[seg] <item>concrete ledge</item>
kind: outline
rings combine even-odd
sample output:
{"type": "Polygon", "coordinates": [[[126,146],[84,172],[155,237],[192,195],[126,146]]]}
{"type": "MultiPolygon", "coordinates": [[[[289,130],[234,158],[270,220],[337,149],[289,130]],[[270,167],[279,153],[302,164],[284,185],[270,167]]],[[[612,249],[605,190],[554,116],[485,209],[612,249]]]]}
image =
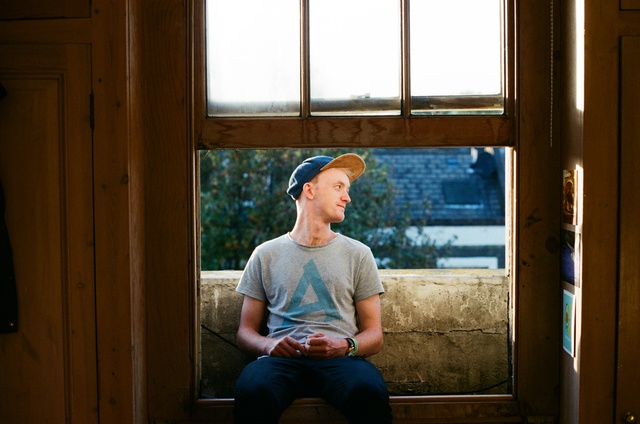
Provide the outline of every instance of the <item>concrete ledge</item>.
{"type": "MultiPolygon", "coordinates": [[[[510,391],[508,318],[509,280],[502,270],[412,270],[408,271],[380,271],[386,292],[382,297],[383,321],[385,344],[382,352],[369,359],[379,368],[386,380],[390,393],[400,395],[445,394],[504,394],[510,391]]],[[[203,272],[200,283],[201,324],[210,330],[201,330],[201,392],[203,397],[226,398],[232,396],[235,380],[244,365],[252,360],[234,347],[235,339],[242,298],[235,290],[241,271],[203,272]]]]}

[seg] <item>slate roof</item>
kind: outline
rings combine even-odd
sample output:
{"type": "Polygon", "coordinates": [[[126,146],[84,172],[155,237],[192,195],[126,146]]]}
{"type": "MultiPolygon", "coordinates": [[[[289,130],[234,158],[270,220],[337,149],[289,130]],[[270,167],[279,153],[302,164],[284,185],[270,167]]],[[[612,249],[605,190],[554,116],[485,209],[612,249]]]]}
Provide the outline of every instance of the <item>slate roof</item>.
{"type": "MultiPolygon", "coordinates": [[[[416,205],[426,197],[432,205],[427,225],[505,225],[504,168],[504,149],[490,149],[478,150],[471,148],[446,148],[434,149],[374,149],[373,154],[382,166],[387,166],[392,180],[399,189],[399,200],[416,205]]],[[[423,218],[430,212],[421,207],[413,207],[411,212],[414,219],[423,218]]]]}

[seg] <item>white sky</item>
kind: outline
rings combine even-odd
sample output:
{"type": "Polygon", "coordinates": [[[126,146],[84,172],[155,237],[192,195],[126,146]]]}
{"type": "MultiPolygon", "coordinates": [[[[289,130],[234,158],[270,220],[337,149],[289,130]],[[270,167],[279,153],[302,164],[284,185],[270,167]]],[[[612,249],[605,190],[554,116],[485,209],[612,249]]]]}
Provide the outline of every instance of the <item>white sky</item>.
{"type": "MultiPolygon", "coordinates": [[[[299,0],[207,0],[207,43],[209,99],[219,102],[270,101],[298,101],[300,89],[299,0]]],[[[352,96],[399,97],[401,84],[399,0],[310,0],[311,93],[313,98],[348,98],[352,96]]],[[[411,20],[411,78],[412,95],[480,94],[497,94],[501,87],[500,0],[412,0],[410,4],[411,20]]]]}

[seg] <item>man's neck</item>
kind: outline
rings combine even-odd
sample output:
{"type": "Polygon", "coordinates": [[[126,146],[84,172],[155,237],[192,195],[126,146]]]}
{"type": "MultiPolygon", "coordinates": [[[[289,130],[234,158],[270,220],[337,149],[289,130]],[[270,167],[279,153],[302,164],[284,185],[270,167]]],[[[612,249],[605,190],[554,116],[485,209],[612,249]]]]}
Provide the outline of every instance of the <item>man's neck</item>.
{"type": "Polygon", "coordinates": [[[293,240],[299,244],[306,246],[318,246],[326,244],[333,240],[338,235],[330,229],[330,224],[319,228],[311,228],[307,226],[303,226],[297,223],[289,234],[292,240],[293,240]]]}

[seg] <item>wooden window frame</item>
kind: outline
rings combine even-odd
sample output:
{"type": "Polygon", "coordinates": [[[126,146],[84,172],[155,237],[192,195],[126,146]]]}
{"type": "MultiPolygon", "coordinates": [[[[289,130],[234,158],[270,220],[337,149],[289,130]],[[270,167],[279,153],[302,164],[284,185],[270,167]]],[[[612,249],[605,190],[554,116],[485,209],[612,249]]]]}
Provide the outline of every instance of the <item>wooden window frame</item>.
{"type": "MultiPolygon", "coordinates": [[[[209,118],[205,115],[203,50],[195,47],[203,39],[202,12],[204,0],[194,0],[190,5],[191,82],[192,98],[187,101],[192,136],[186,151],[190,178],[188,191],[194,204],[188,205],[193,221],[188,225],[190,250],[197,252],[197,150],[230,148],[309,147],[512,147],[514,152],[509,183],[519,195],[510,199],[513,253],[509,259],[513,275],[512,318],[517,336],[513,341],[514,390],[512,395],[396,397],[391,399],[395,422],[467,422],[500,423],[529,421],[552,422],[558,411],[557,387],[559,379],[558,364],[560,313],[550,306],[559,300],[557,276],[557,254],[553,254],[553,235],[557,222],[555,197],[548,188],[555,180],[546,170],[554,168],[555,148],[549,139],[551,127],[550,13],[554,7],[552,0],[508,0],[506,14],[511,29],[506,42],[511,53],[508,60],[507,99],[504,116],[425,116],[349,118],[345,117],[263,118],[209,118]]],[[[149,419],[172,419],[184,422],[210,421],[231,423],[233,402],[229,400],[198,400],[199,369],[198,358],[198,286],[193,283],[189,307],[179,306],[172,313],[178,319],[188,312],[189,324],[187,333],[178,333],[180,340],[171,340],[178,346],[184,340],[189,342],[188,350],[176,347],[160,352],[154,335],[148,348],[149,419]]],[[[298,400],[293,407],[297,420],[318,420],[325,406],[321,400],[298,400]]],[[[150,299],[149,314],[158,314],[162,305],[178,305],[169,295],[179,293],[179,288],[164,288],[158,299],[150,299]]],[[[198,268],[197,260],[192,260],[189,267],[190,281],[197,281],[198,268]]],[[[171,159],[170,163],[181,163],[182,159],[171,159]]],[[[184,323],[174,328],[185,328],[184,323]]]]}
{"type": "MultiPolygon", "coordinates": [[[[411,114],[411,96],[410,92],[408,22],[406,15],[409,0],[401,0],[403,36],[403,67],[402,108],[400,116],[311,116],[308,98],[308,76],[303,65],[301,115],[297,117],[207,117],[205,38],[205,0],[196,0],[194,14],[194,57],[196,73],[194,82],[196,149],[303,147],[501,147],[512,147],[513,141],[514,91],[515,87],[513,54],[507,54],[509,62],[505,64],[503,89],[505,93],[504,113],[480,115],[433,115],[411,114]]],[[[431,103],[452,108],[468,108],[475,105],[481,110],[482,99],[498,100],[492,96],[450,96],[430,97],[431,103]]],[[[515,52],[513,36],[515,0],[504,0],[505,34],[503,43],[508,53],[515,52]]],[[[303,31],[302,40],[301,63],[308,63],[308,53],[304,47],[306,36],[303,31]]],[[[427,99],[420,98],[417,103],[424,103],[427,99]]]]}

